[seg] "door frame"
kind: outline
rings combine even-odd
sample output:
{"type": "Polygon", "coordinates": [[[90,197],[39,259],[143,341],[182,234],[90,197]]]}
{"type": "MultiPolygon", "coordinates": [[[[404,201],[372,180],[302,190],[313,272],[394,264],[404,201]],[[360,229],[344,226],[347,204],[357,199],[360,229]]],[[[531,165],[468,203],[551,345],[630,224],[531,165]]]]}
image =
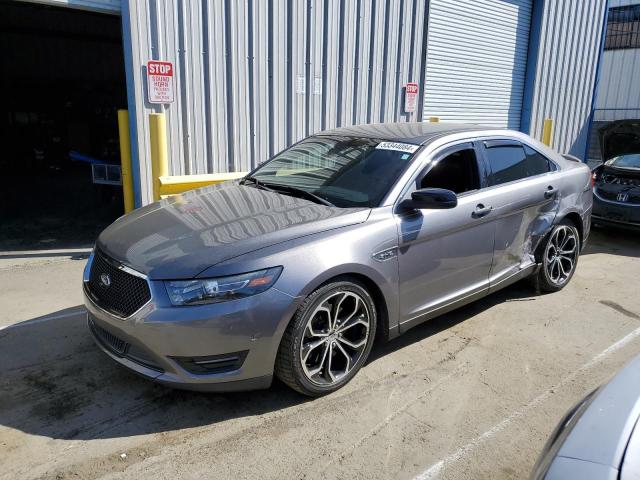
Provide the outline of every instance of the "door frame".
{"type": "MultiPolygon", "coordinates": [[[[404,184],[394,201],[392,211],[394,216],[398,215],[397,209],[400,202],[405,199],[412,190],[418,188],[420,180],[445,157],[457,151],[471,147],[475,153],[478,170],[480,188],[457,195],[458,199],[477,194],[488,189],[488,167],[485,157],[481,153],[477,137],[471,134],[460,137],[437,147],[430,151],[425,151],[408,177],[404,180],[404,184]]],[[[411,318],[403,320],[399,312],[399,328],[401,333],[421,323],[479,299],[487,295],[489,291],[489,270],[485,284],[482,288],[472,291],[467,295],[449,302],[436,305],[431,309],[411,318]]],[[[482,219],[481,223],[492,222],[492,219],[482,219]]],[[[397,295],[400,296],[400,290],[397,295]]]]}
{"type": "Polygon", "coordinates": [[[429,172],[433,168],[444,158],[451,154],[469,148],[462,146],[469,145],[474,150],[478,167],[478,172],[480,184],[480,188],[457,196],[460,197],[483,190],[489,187],[488,182],[489,168],[484,155],[480,152],[480,146],[477,140],[473,137],[457,139],[447,143],[424,155],[419,161],[417,167],[406,181],[393,203],[393,211],[395,213],[399,203],[406,198],[407,195],[413,187],[417,188],[419,183],[429,172]]]}

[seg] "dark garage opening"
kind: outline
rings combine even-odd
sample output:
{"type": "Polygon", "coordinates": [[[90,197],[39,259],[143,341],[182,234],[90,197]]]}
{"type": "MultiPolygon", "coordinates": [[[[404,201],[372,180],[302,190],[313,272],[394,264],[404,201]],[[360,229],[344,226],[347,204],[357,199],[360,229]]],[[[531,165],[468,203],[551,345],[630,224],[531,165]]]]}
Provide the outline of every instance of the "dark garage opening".
{"type": "MultiPolygon", "coordinates": [[[[126,108],[126,89],[120,20],[118,16],[27,3],[0,1],[0,83],[3,92],[0,135],[1,144],[0,165],[2,200],[0,204],[0,251],[51,248],[70,248],[91,246],[99,231],[123,213],[122,186],[112,184],[94,183],[91,163],[120,165],[117,119],[117,108],[126,108]]],[[[110,167],[108,181],[119,182],[119,167],[110,167]]],[[[106,167],[96,167],[97,178],[106,171],[106,167]]]]}

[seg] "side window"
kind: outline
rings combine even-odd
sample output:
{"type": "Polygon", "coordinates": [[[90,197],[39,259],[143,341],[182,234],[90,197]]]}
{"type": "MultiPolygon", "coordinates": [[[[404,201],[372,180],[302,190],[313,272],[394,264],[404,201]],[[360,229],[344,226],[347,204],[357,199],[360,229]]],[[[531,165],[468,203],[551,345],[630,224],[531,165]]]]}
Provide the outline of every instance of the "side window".
{"type": "Polygon", "coordinates": [[[523,146],[508,144],[509,145],[492,146],[485,149],[492,173],[490,177],[490,185],[498,185],[528,177],[527,158],[523,146]]]}
{"type": "Polygon", "coordinates": [[[545,173],[556,170],[556,166],[549,160],[544,156],[535,150],[526,145],[524,145],[525,152],[527,157],[528,165],[529,176],[545,173]]]}
{"type": "Polygon", "coordinates": [[[451,190],[457,194],[460,194],[480,188],[480,183],[478,169],[478,164],[476,158],[475,151],[470,148],[455,152],[441,159],[436,165],[431,168],[421,181],[419,187],[422,188],[441,188],[451,190]]]}

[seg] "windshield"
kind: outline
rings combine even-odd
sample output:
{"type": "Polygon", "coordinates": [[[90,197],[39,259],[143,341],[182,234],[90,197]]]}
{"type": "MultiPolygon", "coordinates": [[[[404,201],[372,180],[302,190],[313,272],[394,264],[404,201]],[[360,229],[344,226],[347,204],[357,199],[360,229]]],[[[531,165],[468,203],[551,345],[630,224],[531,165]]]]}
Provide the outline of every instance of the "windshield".
{"type": "Polygon", "coordinates": [[[627,168],[640,169],[640,154],[630,154],[628,155],[623,155],[615,157],[605,162],[606,165],[621,168],[627,168]]]}
{"type": "Polygon", "coordinates": [[[335,136],[317,136],[307,138],[276,156],[250,176],[267,187],[276,188],[280,186],[303,190],[329,202],[337,207],[377,207],[409,163],[419,146],[395,143],[366,138],[335,136]]]}

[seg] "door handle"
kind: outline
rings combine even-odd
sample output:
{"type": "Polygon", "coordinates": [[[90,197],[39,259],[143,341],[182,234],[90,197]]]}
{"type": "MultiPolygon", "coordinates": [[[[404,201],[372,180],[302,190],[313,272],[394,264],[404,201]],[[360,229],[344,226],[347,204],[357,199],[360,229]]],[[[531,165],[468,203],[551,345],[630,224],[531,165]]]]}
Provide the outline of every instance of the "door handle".
{"type": "Polygon", "coordinates": [[[472,215],[473,218],[480,218],[485,216],[489,214],[492,210],[492,206],[485,206],[482,204],[478,204],[472,215]]]}
{"type": "Polygon", "coordinates": [[[544,193],[545,200],[546,199],[552,198],[556,194],[558,190],[552,186],[548,186],[547,190],[544,193]]]}

